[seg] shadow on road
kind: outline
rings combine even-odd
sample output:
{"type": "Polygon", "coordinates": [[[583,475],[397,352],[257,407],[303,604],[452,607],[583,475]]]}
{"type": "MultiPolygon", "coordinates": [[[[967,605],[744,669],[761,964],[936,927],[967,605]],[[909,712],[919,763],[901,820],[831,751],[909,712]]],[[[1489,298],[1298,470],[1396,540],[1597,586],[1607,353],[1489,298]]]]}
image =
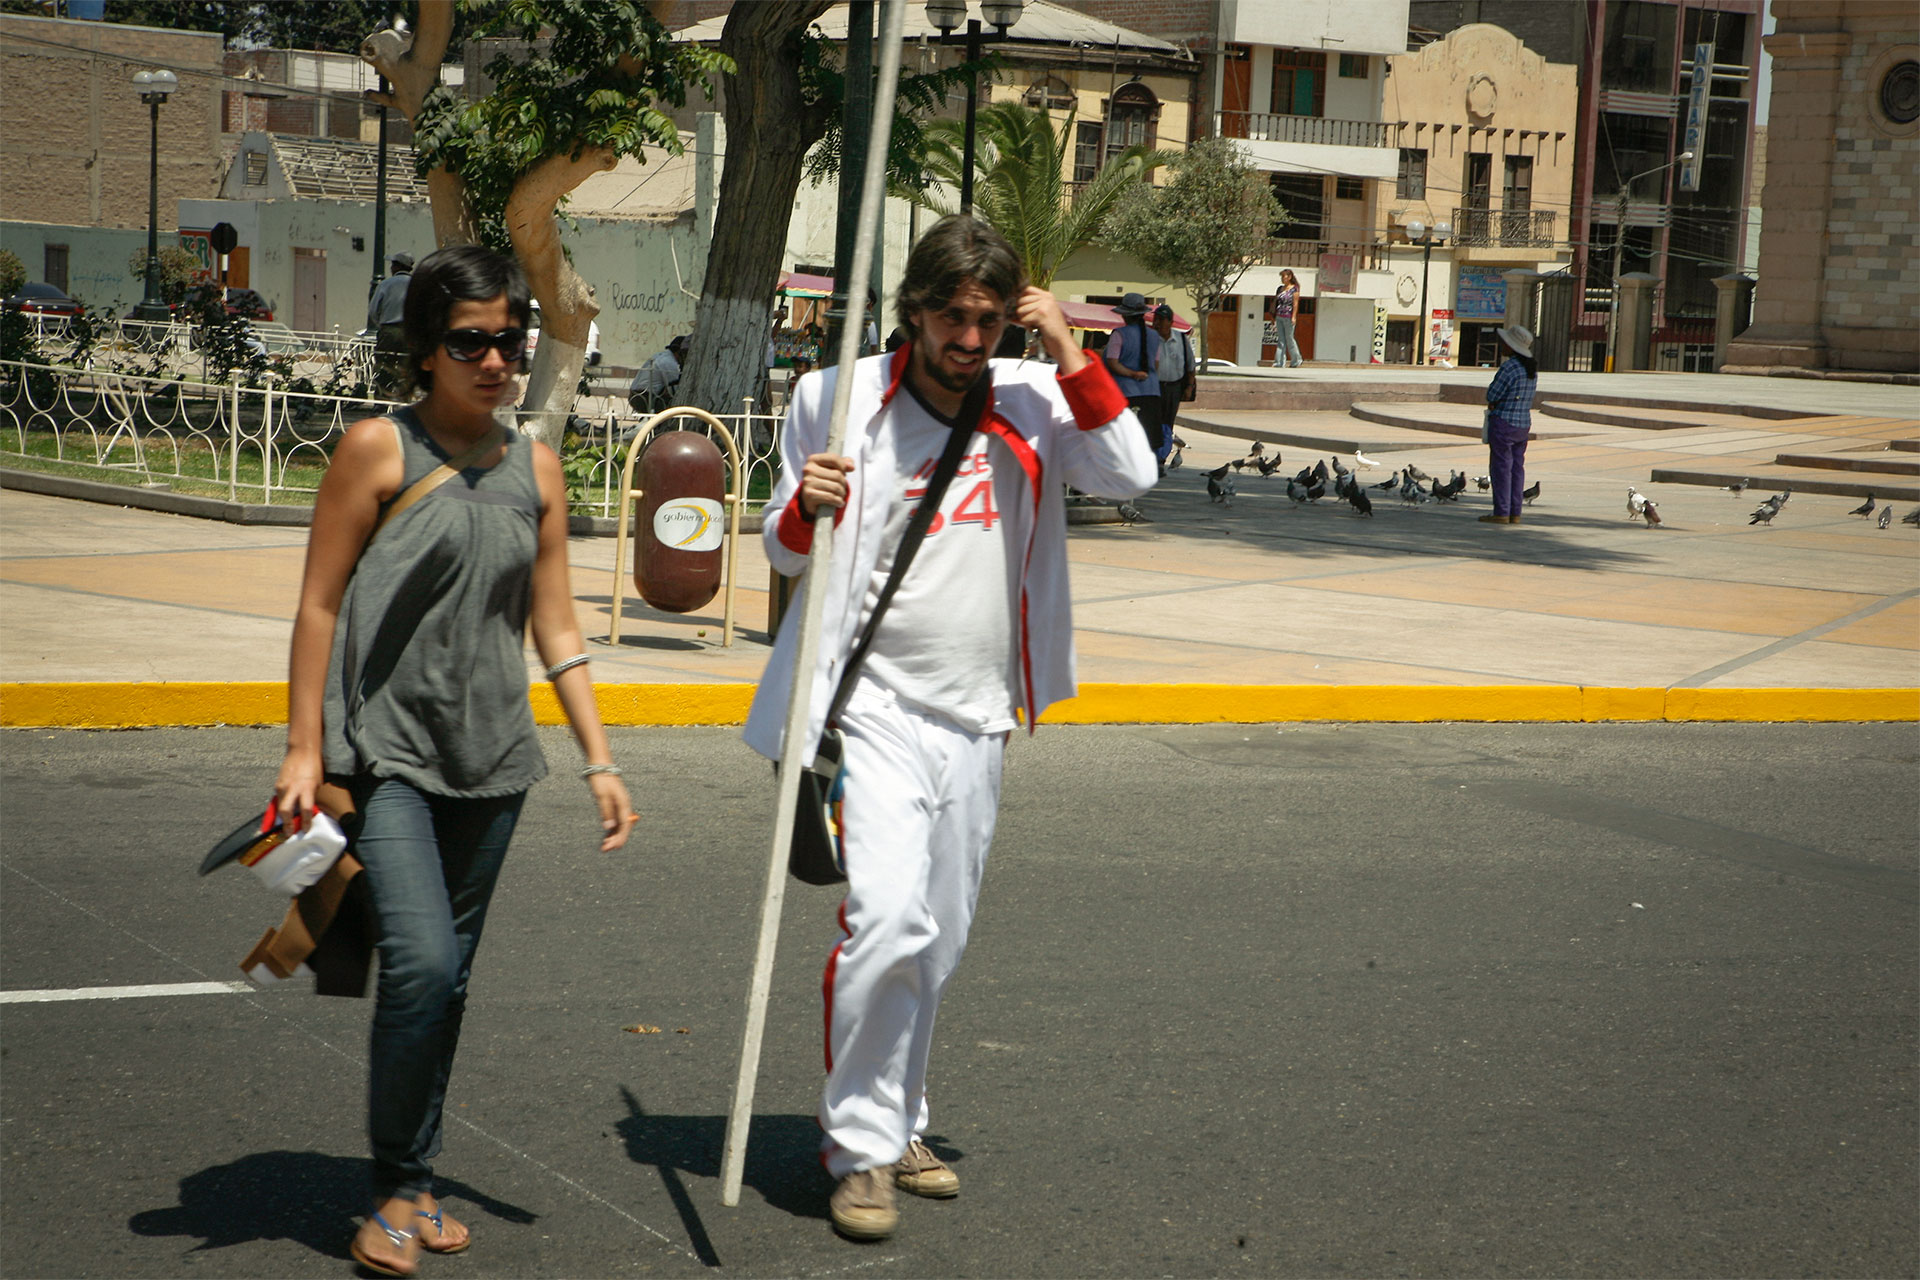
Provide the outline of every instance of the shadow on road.
{"type": "MultiPolygon", "coordinates": [[[[177,1206],[138,1212],[128,1222],[133,1234],[151,1237],[197,1237],[191,1253],[263,1240],[291,1239],[324,1256],[348,1260],[348,1243],[359,1225],[355,1209],[368,1203],[370,1160],[283,1150],[255,1154],[181,1178],[177,1206]]],[[[524,1225],[536,1221],[537,1214],[498,1200],[458,1180],[436,1177],[436,1192],[442,1201],[464,1201],[503,1221],[524,1225]]]]}

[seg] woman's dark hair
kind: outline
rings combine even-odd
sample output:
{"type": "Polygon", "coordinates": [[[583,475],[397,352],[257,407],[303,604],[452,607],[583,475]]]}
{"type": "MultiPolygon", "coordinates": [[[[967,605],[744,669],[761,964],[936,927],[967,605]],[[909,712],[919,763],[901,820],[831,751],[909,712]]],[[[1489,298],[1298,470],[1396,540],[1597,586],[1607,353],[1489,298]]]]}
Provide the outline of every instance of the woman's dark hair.
{"type": "Polygon", "coordinates": [[[922,236],[910,252],[896,298],[896,315],[902,325],[912,332],[912,316],[918,312],[943,308],[969,279],[998,295],[1011,310],[1027,284],[1023,265],[1009,242],[989,225],[962,213],[942,218],[922,236]]]}
{"type": "Polygon", "coordinates": [[[1537,361],[1533,356],[1512,352],[1512,357],[1520,362],[1524,371],[1529,379],[1537,379],[1537,361]]]}
{"type": "Polygon", "coordinates": [[[448,319],[454,304],[464,301],[487,301],[505,294],[512,319],[523,329],[529,325],[532,312],[530,291],[525,276],[515,259],[477,245],[458,245],[438,250],[419,262],[412,274],[403,310],[404,337],[408,355],[408,370],[412,387],[423,392],[431,391],[432,375],[420,367],[440,345],[449,327],[448,319]]]}

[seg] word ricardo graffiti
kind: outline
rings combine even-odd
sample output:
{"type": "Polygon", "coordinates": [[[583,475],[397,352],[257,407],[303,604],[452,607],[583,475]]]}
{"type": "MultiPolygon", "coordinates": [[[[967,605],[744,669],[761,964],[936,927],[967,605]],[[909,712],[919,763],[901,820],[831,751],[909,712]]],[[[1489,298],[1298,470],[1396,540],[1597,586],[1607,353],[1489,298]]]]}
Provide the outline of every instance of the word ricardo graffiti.
{"type": "Polygon", "coordinates": [[[614,312],[638,311],[665,314],[670,291],[664,288],[651,293],[623,290],[616,286],[610,292],[614,312]]]}

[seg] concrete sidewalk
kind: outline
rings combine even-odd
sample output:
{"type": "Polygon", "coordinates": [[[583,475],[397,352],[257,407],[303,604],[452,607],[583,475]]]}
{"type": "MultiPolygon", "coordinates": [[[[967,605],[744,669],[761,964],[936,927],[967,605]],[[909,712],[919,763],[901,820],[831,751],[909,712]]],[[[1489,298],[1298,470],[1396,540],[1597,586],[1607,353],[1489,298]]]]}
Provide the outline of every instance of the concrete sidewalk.
{"type": "MultiPolygon", "coordinates": [[[[1657,431],[1564,422],[1530,448],[1527,471],[1543,490],[1518,527],[1478,524],[1488,501],[1471,486],[1457,503],[1410,506],[1378,490],[1371,520],[1332,500],[1298,508],[1286,498],[1284,474],[1325,455],[1280,444],[1285,469],[1269,479],[1241,472],[1231,507],[1209,502],[1201,472],[1245,453],[1247,435],[1319,441],[1355,437],[1390,447],[1362,477],[1375,483],[1409,461],[1435,476],[1486,471],[1484,447],[1468,436],[1375,426],[1343,413],[1196,415],[1235,421],[1213,433],[1182,422],[1186,463],[1139,503],[1142,523],[1077,527],[1070,538],[1082,696],[1050,719],[1405,719],[1720,718],[1738,702],[1744,718],[1912,719],[1920,709],[1920,531],[1897,521],[1886,531],[1848,514],[1856,500],[1800,492],[1771,527],[1746,522],[1761,493],[1651,483],[1650,472],[1677,457],[1753,448],[1755,435],[1799,441],[1792,421],[1751,417],[1736,441],[1712,422],[1657,431]],[[1628,483],[1656,501],[1665,524],[1655,530],[1625,518],[1628,483]]],[[[183,723],[181,707],[207,706],[232,723],[274,719],[301,569],[305,529],[233,525],[10,491],[0,492],[0,723],[183,723]],[[138,688],[74,690],[97,681],[138,688]]],[[[736,719],[766,659],[767,568],[756,537],[742,539],[735,644],[722,647],[720,601],[692,616],[663,615],[642,604],[627,582],[620,644],[606,645],[613,595],[613,539],[577,538],[571,547],[577,612],[603,686],[611,717],[630,724],[736,719]]],[[[1688,401],[1713,412],[1756,402],[1814,413],[1910,414],[1911,388],[1702,375],[1547,375],[1542,392],[1584,390],[1595,378],[1608,394],[1688,401]]],[[[1441,375],[1442,380],[1483,383],[1483,369],[1441,375]]]]}

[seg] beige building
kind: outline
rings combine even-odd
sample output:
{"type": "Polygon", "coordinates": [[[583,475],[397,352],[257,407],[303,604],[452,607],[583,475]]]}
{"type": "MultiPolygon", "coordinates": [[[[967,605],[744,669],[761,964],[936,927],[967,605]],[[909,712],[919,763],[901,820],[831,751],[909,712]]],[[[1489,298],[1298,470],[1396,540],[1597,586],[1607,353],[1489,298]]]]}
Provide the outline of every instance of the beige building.
{"type": "Polygon", "coordinates": [[[1576,66],[1549,62],[1504,28],[1475,22],[1411,52],[1389,58],[1382,112],[1399,165],[1390,196],[1379,201],[1375,236],[1392,244],[1394,290],[1389,307],[1389,332],[1394,343],[1438,325],[1446,351],[1461,363],[1495,363],[1493,334],[1506,310],[1502,273],[1515,267],[1551,272],[1571,262],[1568,229],[1579,100],[1576,66]],[[1424,246],[1411,242],[1406,229],[1414,224],[1451,227],[1451,238],[1435,242],[1425,285],[1428,317],[1420,315],[1424,246]]]}
{"type": "Polygon", "coordinates": [[[1728,365],[1920,372],[1920,344],[1914,319],[1920,312],[1920,259],[1914,254],[1920,230],[1916,186],[1920,178],[1920,47],[1911,0],[1772,0],[1776,31],[1763,39],[1774,63],[1759,271],[1752,326],[1728,350],[1728,365]]]}
{"type": "Polygon", "coordinates": [[[212,195],[221,172],[220,129],[223,45],[221,35],[7,14],[0,19],[0,183],[0,220],[145,230],[149,208],[150,112],[131,83],[137,71],[167,69],[179,76],[179,88],[161,108],[158,135],[158,188],[161,231],[171,232],[177,200],[212,195]]]}

